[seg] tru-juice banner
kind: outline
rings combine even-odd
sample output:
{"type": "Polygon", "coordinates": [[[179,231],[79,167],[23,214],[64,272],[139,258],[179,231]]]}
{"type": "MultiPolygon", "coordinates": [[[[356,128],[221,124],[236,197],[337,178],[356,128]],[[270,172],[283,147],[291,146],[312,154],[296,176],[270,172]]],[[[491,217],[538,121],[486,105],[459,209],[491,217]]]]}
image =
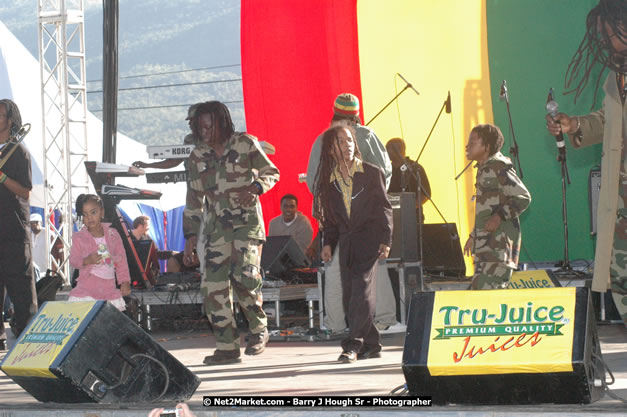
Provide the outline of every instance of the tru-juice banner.
{"type": "Polygon", "coordinates": [[[19,338],[17,343],[6,356],[0,366],[5,373],[10,376],[28,376],[48,378],[57,378],[50,370],[55,362],[61,362],[75,341],[81,334],[93,315],[97,313],[103,305],[103,301],[91,301],[87,302],[47,302],[32,320],[19,338]]]}
{"type": "Polygon", "coordinates": [[[432,376],[562,372],[572,371],[572,352],[576,288],[562,288],[474,291],[441,291],[435,293],[427,366],[432,376]]]}

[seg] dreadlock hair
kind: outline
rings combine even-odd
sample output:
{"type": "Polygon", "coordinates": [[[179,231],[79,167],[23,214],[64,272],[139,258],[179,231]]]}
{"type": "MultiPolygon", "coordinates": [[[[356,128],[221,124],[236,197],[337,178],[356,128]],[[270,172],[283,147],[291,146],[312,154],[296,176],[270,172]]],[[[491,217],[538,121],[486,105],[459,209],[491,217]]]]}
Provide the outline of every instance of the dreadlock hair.
{"type": "Polygon", "coordinates": [[[502,133],[499,127],[494,125],[488,124],[479,124],[474,127],[471,131],[471,133],[475,132],[479,136],[481,140],[483,145],[488,147],[489,151],[489,156],[493,155],[497,152],[501,150],[504,142],[504,138],[502,133]]]}
{"type": "Polygon", "coordinates": [[[345,129],[349,131],[355,143],[355,158],[361,158],[361,154],[356,141],[356,134],[354,129],[349,126],[333,126],[323,133],[322,138],[322,147],[320,156],[320,160],[314,181],[314,191],[313,214],[315,218],[321,221],[327,220],[335,221],[335,215],[330,209],[329,205],[330,201],[329,197],[334,185],[330,182],[331,175],[337,164],[338,163],[346,164],[343,159],[338,162],[335,157],[336,147],[338,143],[338,131],[345,129]]]}
{"type": "Polygon", "coordinates": [[[0,104],[4,104],[6,109],[7,115],[7,119],[11,121],[11,128],[10,135],[15,135],[19,131],[22,126],[22,121],[20,112],[18,107],[15,102],[9,99],[0,99],[0,104]]]}
{"type": "Polygon", "coordinates": [[[606,67],[618,73],[625,73],[627,69],[627,61],[624,53],[619,55],[613,48],[605,25],[609,26],[614,33],[623,43],[627,44],[627,37],[625,33],[625,28],[627,12],[627,0],[600,0],[598,5],[591,9],[587,16],[586,23],[586,33],[567,68],[565,79],[565,94],[575,93],[575,103],[586,87],[592,73],[596,71],[596,80],[592,107],[596,101],[601,78],[606,67]]]}
{"type": "Polygon", "coordinates": [[[86,202],[91,201],[97,204],[104,210],[104,206],[102,200],[98,195],[90,194],[81,194],[77,197],[75,205],[77,218],[83,218],[83,207],[86,202]]]}
{"type": "Polygon", "coordinates": [[[213,126],[214,130],[217,128],[221,136],[219,142],[224,143],[232,136],[235,131],[229,110],[226,105],[218,101],[210,101],[198,104],[195,110],[191,126],[193,134],[196,138],[200,138],[200,133],[199,118],[204,114],[211,114],[213,126]]]}

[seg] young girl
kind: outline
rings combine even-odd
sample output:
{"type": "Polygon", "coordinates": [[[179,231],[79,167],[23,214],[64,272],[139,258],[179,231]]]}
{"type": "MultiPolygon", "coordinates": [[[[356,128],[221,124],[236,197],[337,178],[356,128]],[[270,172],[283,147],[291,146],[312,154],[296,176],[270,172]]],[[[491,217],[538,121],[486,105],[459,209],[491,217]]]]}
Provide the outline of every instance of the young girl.
{"type": "Polygon", "coordinates": [[[76,286],[69,294],[69,301],[107,300],[121,311],[125,310],[125,303],[122,297],[130,294],[130,278],[126,256],[120,234],[108,223],[102,223],[104,212],[102,200],[97,195],[89,194],[81,194],[76,200],[76,211],[78,216],[83,218],[84,227],[78,232],[73,235],[69,261],[72,267],[79,269],[79,275],[76,286]],[[116,289],[116,276],[121,288],[116,289]]]}
{"type": "Polygon", "coordinates": [[[314,215],[322,221],[324,245],[321,252],[322,261],[328,262],[338,244],[343,303],[349,327],[349,334],[342,342],[342,352],[338,359],[341,362],[352,362],[356,360],[379,357],[381,351],[380,336],[373,322],[376,298],[375,268],[378,260],[388,257],[391,242],[392,224],[392,210],[386,194],[383,172],[375,166],[362,161],[352,127],[336,126],[323,133],[321,157],[315,181],[314,204],[314,215]]]}

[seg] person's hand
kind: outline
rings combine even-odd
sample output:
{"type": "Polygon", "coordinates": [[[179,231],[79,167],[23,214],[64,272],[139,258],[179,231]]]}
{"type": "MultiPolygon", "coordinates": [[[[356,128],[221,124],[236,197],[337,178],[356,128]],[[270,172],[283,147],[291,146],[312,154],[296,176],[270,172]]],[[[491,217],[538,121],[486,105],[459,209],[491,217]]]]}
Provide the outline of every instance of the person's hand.
{"type": "Polygon", "coordinates": [[[258,195],[258,188],[255,184],[251,184],[246,187],[241,191],[238,192],[235,199],[237,202],[243,206],[252,206],[255,201],[255,199],[258,195]]]}
{"type": "Polygon", "coordinates": [[[497,229],[500,225],[502,221],[502,219],[500,215],[496,213],[490,217],[486,223],[485,227],[485,231],[490,232],[490,233],[496,231],[497,229]]]}
{"type": "Polygon", "coordinates": [[[130,295],[131,291],[130,283],[128,282],[124,282],[120,284],[120,292],[122,296],[126,296],[130,295]]]}
{"type": "MultiPolygon", "coordinates": [[[[184,417],[196,417],[194,413],[190,410],[186,403],[178,403],[175,408],[179,410],[179,416],[184,417]]],[[[165,411],[164,408],[154,408],[148,415],[148,417],[158,417],[165,411]]]]}
{"type": "Polygon", "coordinates": [[[380,244],[379,247],[378,254],[378,258],[381,259],[386,259],[388,256],[390,251],[390,247],[384,244],[380,244]]]}
{"type": "Polygon", "coordinates": [[[550,115],[546,115],[545,118],[547,122],[547,129],[552,136],[557,136],[560,132],[567,134],[574,133],[577,129],[577,125],[578,125],[576,117],[570,117],[563,113],[558,113],[554,118],[550,115]]]}
{"type": "Polygon", "coordinates": [[[84,266],[89,265],[96,265],[102,263],[102,256],[97,252],[93,252],[85,258],[84,257],[83,264],[84,266]]]}
{"type": "Polygon", "coordinates": [[[331,246],[329,245],[325,245],[322,249],[321,253],[320,255],[323,262],[328,262],[331,260],[332,256],[331,246]]]}
{"type": "Polygon", "coordinates": [[[317,251],[314,245],[310,245],[310,246],[306,248],[305,253],[306,257],[311,261],[312,261],[316,258],[317,254],[317,251]]]}
{"type": "Polygon", "coordinates": [[[196,417],[194,413],[191,411],[186,403],[178,403],[176,406],[176,408],[181,410],[180,416],[183,417],[196,417]]]}
{"type": "Polygon", "coordinates": [[[474,239],[471,237],[470,236],[464,246],[464,255],[469,256],[473,255],[472,254],[474,243],[474,239]]]}
{"type": "Polygon", "coordinates": [[[190,267],[194,266],[194,258],[196,250],[197,243],[198,237],[195,235],[189,237],[186,241],[184,251],[183,262],[186,266],[190,267]]]}
{"type": "Polygon", "coordinates": [[[155,408],[149,412],[148,417],[159,417],[164,410],[164,408],[155,408]]]}

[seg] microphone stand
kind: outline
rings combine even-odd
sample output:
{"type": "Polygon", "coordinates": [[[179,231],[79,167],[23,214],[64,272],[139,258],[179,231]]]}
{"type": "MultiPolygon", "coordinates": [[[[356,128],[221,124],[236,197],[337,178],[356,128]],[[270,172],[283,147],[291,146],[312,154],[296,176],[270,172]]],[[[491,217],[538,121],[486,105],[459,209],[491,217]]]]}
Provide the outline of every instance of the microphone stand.
{"type": "MultiPolygon", "coordinates": [[[[408,83],[401,75],[401,77],[405,83],[406,84],[404,88],[391,99],[384,107],[380,109],[378,113],[376,113],[374,117],[363,126],[367,126],[371,123],[396,100],[407,90],[411,88],[411,89],[415,90],[412,85],[413,84],[408,83]]],[[[418,94],[417,90],[416,93],[418,94]]]]}
{"type": "MultiPolygon", "coordinates": [[[[417,164],[430,139],[433,132],[437,124],[442,113],[447,106],[450,106],[450,91],[447,98],[444,102],[429,133],[424,143],[418,156],[414,162],[417,164]]],[[[423,190],[420,181],[419,174],[417,178],[418,188],[420,193],[424,193],[428,198],[428,199],[433,205],[437,212],[444,222],[444,223],[448,223],[439,209],[436,204],[432,200],[430,195],[423,190]]],[[[419,206],[422,211],[422,201],[419,201],[419,206]]],[[[419,238],[420,239],[420,243],[422,246],[422,233],[419,238]]],[[[416,173],[411,172],[416,178],[416,173]]],[[[450,108],[446,111],[449,112],[450,108]]]]}
{"type": "MultiPolygon", "coordinates": [[[[571,183],[566,162],[566,148],[561,146],[557,156],[557,161],[560,162],[561,174],[562,204],[563,223],[564,231],[564,259],[555,266],[559,266],[561,271],[567,272],[571,272],[572,268],[569,261],[568,238],[567,198],[566,197],[566,185],[571,183]]],[[[547,100],[547,111],[552,118],[556,117],[558,105],[553,98],[553,90],[551,87],[547,100]],[[551,104],[554,104],[555,108],[552,108],[551,104]]],[[[562,133],[557,133],[556,138],[560,136],[562,133]]],[[[563,136],[559,138],[563,141],[563,136]]]]}
{"type": "Polygon", "coordinates": [[[516,138],[513,125],[512,118],[510,110],[509,96],[507,90],[505,90],[502,96],[506,103],[507,115],[508,113],[509,126],[513,143],[509,150],[511,155],[518,166],[518,170],[519,178],[523,180],[523,171],[519,156],[519,147],[516,138]]]}
{"type": "Polygon", "coordinates": [[[572,269],[569,260],[568,231],[567,199],[566,198],[566,185],[571,183],[566,162],[566,155],[564,151],[564,154],[558,153],[557,159],[560,163],[561,167],[561,178],[562,200],[563,228],[564,226],[564,260],[556,266],[565,271],[571,271],[572,269]]]}

